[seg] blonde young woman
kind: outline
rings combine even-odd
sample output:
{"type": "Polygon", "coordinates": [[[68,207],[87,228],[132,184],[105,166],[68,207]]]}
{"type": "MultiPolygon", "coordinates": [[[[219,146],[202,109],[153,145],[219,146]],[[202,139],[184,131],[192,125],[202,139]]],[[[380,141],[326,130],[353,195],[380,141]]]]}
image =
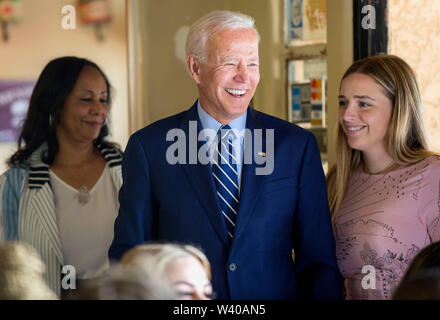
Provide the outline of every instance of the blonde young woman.
{"type": "Polygon", "coordinates": [[[421,99],[414,72],[401,58],[390,55],[379,55],[354,62],[344,75],[340,86],[338,138],[337,143],[337,164],[330,170],[327,181],[330,207],[334,224],[338,263],[345,280],[345,299],[389,299],[412,259],[423,247],[440,239],[440,210],[439,205],[440,163],[439,156],[428,150],[423,128],[421,112],[421,99]]]}
{"type": "Polygon", "coordinates": [[[211,268],[208,260],[204,253],[195,247],[188,245],[183,245],[167,243],[151,243],[136,246],[124,254],[121,260],[121,265],[125,266],[138,268],[145,271],[146,274],[151,277],[165,279],[174,289],[178,296],[178,299],[187,300],[206,300],[211,299],[213,293],[211,281],[211,268]]]}

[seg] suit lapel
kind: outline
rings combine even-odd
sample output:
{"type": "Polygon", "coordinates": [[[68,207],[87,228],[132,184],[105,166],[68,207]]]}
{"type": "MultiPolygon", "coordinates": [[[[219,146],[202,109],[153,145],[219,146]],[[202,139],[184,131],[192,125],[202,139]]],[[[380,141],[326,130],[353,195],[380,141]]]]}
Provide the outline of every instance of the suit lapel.
{"type": "Polygon", "coordinates": [[[266,152],[266,141],[264,133],[262,136],[261,150],[253,150],[254,145],[253,145],[255,137],[255,129],[264,129],[261,121],[255,111],[249,106],[246,124],[246,128],[250,129],[252,138],[251,141],[245,141],[243,155],[252,154],[252,160],[250,164],[245,164],[243,160],[239,206],[234,237],[235,242],[244,229],[244,227],[255,210],[254,207],[264,176],[262,175],[256,175],[256,169],[258,166],[255,162],[255,157],[261,157],[261,152],[266,152]]]}
{"type": "MultiPolygon", "coordinates": [[[[210,165],[203,165],[197,160],[197,164],[187,164],[182,166],[193,189],[197,197],[204,208],[210,222],[221,240],[225,246],[229,247],[228,240],[227,231],[224,220],[219,210],[218,202],[215,185],[212,177],[210,165]]],[[[182,121],[181,128],[189,137],[189,125],[190,121],[197,121],[197,136],[201,129],[202,129],[200,121],[197,114],[197,102],[186,113],[182,121]]],[[[198,142],[198,151],[203,144],[203,142],[198,142]]],[[[188,145],[188,139],[187,141],[187,147],[188,145]]]]}

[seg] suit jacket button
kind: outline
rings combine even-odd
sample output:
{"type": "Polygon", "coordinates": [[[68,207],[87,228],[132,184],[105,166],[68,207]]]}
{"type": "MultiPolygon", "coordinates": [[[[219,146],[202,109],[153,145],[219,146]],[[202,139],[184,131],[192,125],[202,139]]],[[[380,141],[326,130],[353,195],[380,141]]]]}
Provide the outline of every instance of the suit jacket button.
{"type": "Polygon", "coordinates": [[[230,265],[229,263],[229,269],[231,272],[235,272],[237,269],[237,265],[235,263],[231,263],[230,265]]]}

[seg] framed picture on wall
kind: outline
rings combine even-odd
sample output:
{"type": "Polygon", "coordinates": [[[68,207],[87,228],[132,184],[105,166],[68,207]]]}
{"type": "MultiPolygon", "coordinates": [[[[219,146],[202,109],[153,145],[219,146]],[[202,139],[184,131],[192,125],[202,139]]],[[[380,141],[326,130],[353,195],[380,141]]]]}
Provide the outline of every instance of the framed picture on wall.
{"type": "Polygon", "coordinates": [[[285,0],[284,4],[285,8],[285,26],[286,30],[285,35],[286,39],[285,40],[287,46],[299,44],[309,41],[316,42],[326,42],[327,22],[326,16],[327,12],[327,0],[285,0]]]}
{"type": "Polygon", "coordinates": [[[0,80],[0,143],[9,142],[16,142],[18,138],[23,122],[27,112],[32,91],[35,85],[36,81],[24,80],[0,80]]]}

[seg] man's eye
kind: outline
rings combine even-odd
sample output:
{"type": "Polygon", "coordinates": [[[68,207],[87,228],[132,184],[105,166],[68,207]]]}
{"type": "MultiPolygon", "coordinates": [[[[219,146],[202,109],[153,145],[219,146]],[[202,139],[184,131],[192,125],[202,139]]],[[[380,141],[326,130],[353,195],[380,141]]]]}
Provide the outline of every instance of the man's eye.
{"type": "Polygon", "coordinates": [[[369,104],[364,102],[360,102],[359,105],[362,107],[368,107],[371,105],[369,104]]]}
{"type": "Polygon", "coordinates": [[[81,102],[82,101],[88,102],[91,101],[91,98],[81,98],[81,102]]]}
{"type": "Polygon", "coordinates": [[[341,107],[343,107],[347,104],[343,101],[339,101],[339,106],[341,107]]]}

